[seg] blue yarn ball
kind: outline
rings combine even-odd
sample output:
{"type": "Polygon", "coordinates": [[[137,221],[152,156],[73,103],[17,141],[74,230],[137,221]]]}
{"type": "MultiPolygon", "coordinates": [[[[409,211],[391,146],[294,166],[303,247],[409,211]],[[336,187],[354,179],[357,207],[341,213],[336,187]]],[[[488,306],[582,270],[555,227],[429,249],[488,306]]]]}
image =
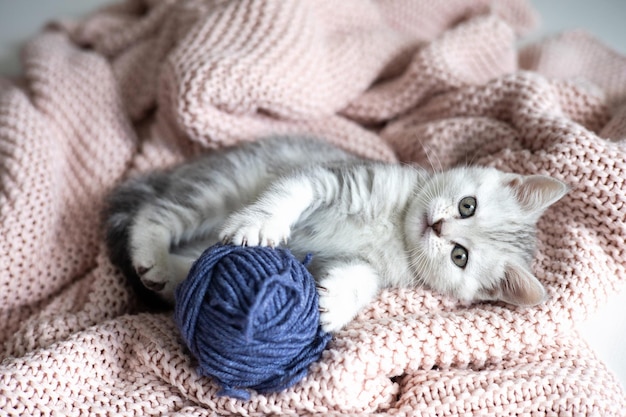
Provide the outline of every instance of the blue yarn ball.
{"type": "Polygon", "coordinates": [[[199,374],[214,378],[222,388],[218,394],[249,400],[249,388],[261,393],[275,392],[288,388],[304,377],[310,364],[318,359],[332,336],[321,330],[319,322],[318,296],[313,278],[306,268],[310,256],[302,264],[287,249],[260,247],[244,247],[218,244],[207,249],[193,265],[186,280],[176,288],[175,321],[187,346],[199,363],[199,374]]]}

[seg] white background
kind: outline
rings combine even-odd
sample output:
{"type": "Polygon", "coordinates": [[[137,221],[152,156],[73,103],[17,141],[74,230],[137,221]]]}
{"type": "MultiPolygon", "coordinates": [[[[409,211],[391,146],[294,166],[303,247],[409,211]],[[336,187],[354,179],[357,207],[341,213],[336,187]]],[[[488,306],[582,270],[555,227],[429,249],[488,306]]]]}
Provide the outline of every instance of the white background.
{"type": "MultiPolygon", "coordinates": [[[[546,35],[566,29],[584,28],[622,54],[626,54],[626,0],[534,0],[532,2],[542,17],[541,26],[525,42],[538,39],[546,35]]],[[[111,0],[0,0],[0,75],[16,75],[20,73],[19,56],[19,45],[38,31],[46,21],[52,18],[78,17],[93,10],[100,5],[109,3],[111,0]]],[[[613,296],[605,306],[587,322],[579,325],[583,334],[599,355],[618,376],[622,383],[626,388],[626,292],[623,284],[621,293],[613,296]]]]}

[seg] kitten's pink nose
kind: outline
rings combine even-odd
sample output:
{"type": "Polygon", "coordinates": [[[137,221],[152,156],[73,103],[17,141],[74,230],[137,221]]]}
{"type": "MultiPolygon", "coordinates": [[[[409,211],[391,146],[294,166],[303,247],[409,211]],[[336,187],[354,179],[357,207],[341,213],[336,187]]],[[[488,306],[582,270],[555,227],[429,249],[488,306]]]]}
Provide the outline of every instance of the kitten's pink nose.
{"type": "Polygon", "coordinates": [[[443,223],[443,220],[441,219],[439,220],[430,226],[438,237],[441,235],[441,231],[443,223]]]}

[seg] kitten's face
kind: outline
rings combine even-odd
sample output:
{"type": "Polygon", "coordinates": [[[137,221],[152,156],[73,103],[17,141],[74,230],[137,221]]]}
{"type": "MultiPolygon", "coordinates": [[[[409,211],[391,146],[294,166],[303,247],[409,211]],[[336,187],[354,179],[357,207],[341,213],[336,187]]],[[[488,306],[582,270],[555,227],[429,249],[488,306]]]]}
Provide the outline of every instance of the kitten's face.
{"type": "Polygon", "coordinates": [[[544,210],[566,193],[567,187],[561,182],[545,176],[522,176],[504,173],[490,168],[471,167],[455,169],[434,175],[417,194],[409,209],[406,225],[407,240],[411,247],[412,260],[420,280],[433,289],[464,300],[482,300],[499,299],[516,305],[534,305],[545,299],[545,291],[530,270],[535,244],[535,223],[544,210]]]}

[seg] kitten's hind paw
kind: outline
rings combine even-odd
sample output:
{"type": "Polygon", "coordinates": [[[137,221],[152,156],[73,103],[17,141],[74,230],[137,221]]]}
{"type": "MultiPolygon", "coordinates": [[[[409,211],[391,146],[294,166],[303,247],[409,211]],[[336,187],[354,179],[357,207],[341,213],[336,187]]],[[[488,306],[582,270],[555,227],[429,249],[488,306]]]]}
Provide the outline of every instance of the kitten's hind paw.
{"type": "Polygon", "coordinates": [[[144,259],[138,256],[133,262],[135,270],[144,286],[150,290],[158,293],[162,291],[165,287],[167,285],[169,272],[167,264],[162,262],[158,262],[154,259],[144,259]]]}
{"type": "Polygon", "coordinates": [[[179,283],[184,280],[196,258],[177,255],[169,253],[161,254],[155,254],[148,251],[137,251],[131,255],[133,266],[143,286],[156,293],[164,300],[170,302],[174,302],[174,290],[179,283]]]}

